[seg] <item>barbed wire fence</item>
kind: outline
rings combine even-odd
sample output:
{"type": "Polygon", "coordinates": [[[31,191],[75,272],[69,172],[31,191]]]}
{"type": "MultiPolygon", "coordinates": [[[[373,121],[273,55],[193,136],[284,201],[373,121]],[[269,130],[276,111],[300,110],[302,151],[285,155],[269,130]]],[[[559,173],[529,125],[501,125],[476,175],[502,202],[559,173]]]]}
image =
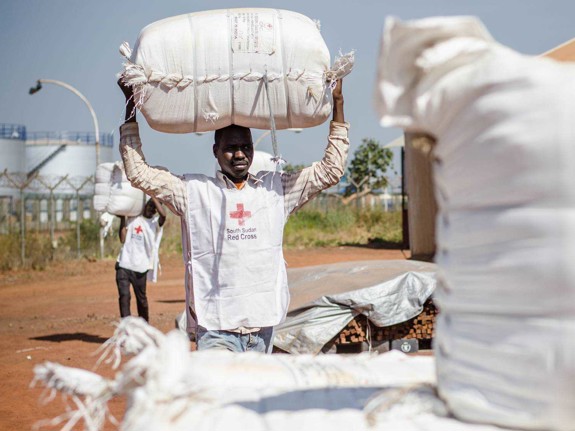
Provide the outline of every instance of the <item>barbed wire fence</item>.
{"type": "Polygon", "coordinates": [[[71,177],[67,175],[41,175],[37,173],[30,175],[20,172],[9,172],[5,169],[0,175],[0,235],[18,234],[19,238],[20,258],[21,265],[25,265],[29,250],[27,250],[27,235],[31,232],[48,233],[50,245],[50,260],[58,245],[57,234],[69,233],[75,228],[76,232],[75,257],[82,257],[81,230],[81,225],[84,220],[97,221],[97,216],[92,204],[94,176],[71,177]]]}

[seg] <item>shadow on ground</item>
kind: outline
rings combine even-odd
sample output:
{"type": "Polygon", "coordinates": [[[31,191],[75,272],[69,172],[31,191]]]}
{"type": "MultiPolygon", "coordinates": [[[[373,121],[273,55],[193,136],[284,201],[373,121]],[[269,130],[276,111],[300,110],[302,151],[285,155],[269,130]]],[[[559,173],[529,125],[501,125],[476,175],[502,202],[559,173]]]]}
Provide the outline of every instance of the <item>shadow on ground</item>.
{"type": "Polygon", "coordinates": [[[380,238],[369,238],[367,244],[359,244],[355,243],[343,244],[344,246],[361,248],[380,249],[400,250],[404,249],[402,242],[393,242],[384,240],[380,238]]]}
{"type": "Polygon", "coordinates": [[[43,336],[30,338],[30,340],[44,341],[57,342],[57,343],[69,341],[82,341],[84,342],[101,344],[108,340],[108,338],[104,338],[99,336],[80,332],[75,333],[68,333],[54,334],[43,336]]]}

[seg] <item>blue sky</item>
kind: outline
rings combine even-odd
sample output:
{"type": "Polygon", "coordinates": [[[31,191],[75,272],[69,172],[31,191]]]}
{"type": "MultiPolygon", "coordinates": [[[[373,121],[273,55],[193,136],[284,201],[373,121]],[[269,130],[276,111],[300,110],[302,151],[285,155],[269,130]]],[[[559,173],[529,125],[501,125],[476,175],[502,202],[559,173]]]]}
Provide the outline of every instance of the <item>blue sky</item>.
{"type": "MultiPolygon", "coordinates": [[[[114,81],[123,61],[117,49],[124,40],[133,45],[141,28],[154,21],[170,16],[202,10],[235,7],[268,7],[292,10],[321,21],[323,37],[333,55],[339,51],[356,50],[356,67],[344,83],[346,120],[351,123],[352,153],[364,138],[374,138],[385,144],[401,134],[401,130],[380,128],[372,104],[377,55],[385,16],[393,15],[405,20],[442,15],[477,15],[498,41],[523,53],[536,55],[575,37],[575,2],[571,0],[379,0],[351,1],[255,0],[248,2],[213,0],[1,0],[0,5],[0,123],[24,124],[31,131],[93,131],[92,121],[87,109],[75,95],[59,87],[47,85],[40,93],[30,97],[28,90],[40,78],[61,80],[74,86],[88,98],[96,111],[102,132],[115,132],[115,154],[117,154],[118,128],[122,118],[123,98],[114,81]]],[[[151,130],[140,114],[140,121],[145,152],[149,163],[166,166],[174,173],[196,172],[211,174],[215,164],[211,151],[212,135],[168,135],[151,130]]],[[[279,135],[281,152],[289,162],[308,164],[322,156],[328,127],[327,123],[298,134],[283,131],[279,135]]],[[[266,138],[258,148],[271,152],[271,143],[266,138]]],[[[261,131],[254,131],[254,141],[260,135],[261,131]]]]}

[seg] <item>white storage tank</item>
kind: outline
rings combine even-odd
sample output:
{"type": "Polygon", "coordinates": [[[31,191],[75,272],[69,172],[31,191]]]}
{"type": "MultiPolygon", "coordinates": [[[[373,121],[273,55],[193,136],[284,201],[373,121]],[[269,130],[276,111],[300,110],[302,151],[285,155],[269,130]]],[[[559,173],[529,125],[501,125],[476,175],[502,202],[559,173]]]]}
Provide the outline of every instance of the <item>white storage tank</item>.
{"type": "MultiPolygon", "coordinates": [[[[26,137],[26,126],[15,124],[8,124],[0,123],[0,173],[6,170],[10,173],[23,175],[26,171],[25,145],[26,137]]],[[[0,197],[9,197],[18,196],[19,190],[9,186],[5,179],[2,179],[0,186],[0,197]]]]}
{"type": "MultiPolygon", "coordinates": [[[[81,180],[94,175],[96,167],[95,133],[90,132],[30,132],[26,141],[26,171],[30,174],[36,172],[51,185],[55,185],[58,179],[66,175],[76,183],[81,184],[81,180]]],[[[100,134],[100,163],[115,161],[112,149],[113,143],[112,135],[100,134]]],[[[74,193],[74,189],[65,181],[56,189],[54,193],[74,193]]],[[[81,192],[93,194],[93,185],[88,185],[81,192]]],[[[39,191],[49,193],[48,189],[39,191]]]]}

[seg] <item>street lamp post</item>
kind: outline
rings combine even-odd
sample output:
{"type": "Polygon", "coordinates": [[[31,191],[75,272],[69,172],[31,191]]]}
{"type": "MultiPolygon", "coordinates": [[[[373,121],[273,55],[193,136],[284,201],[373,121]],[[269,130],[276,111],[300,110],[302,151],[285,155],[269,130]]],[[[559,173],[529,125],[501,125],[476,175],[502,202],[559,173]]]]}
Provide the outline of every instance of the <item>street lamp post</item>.
{"type": "MultiPolygon", "coordinates": [[[[267,136],[270,135],[271,131],[272,130],[267,130],[259,136],[253,144],[254,150],[260,142],[267,136]]],[[[285,130],[287,130],[296,133],[301,133],[303,129],[299,128],[289,128],[285,130]]]]}
{"type": "Polygon", "coordinates": [[[49,79],[38,79],[36,87],[31,87],[28,93],[32,95],[41,90],[43,83],[48,84],[54,84],[62,87],[70,91],[79,97],[85,104],[88,108],[90,112],[94,124],[95,134],[95,141],[96,163],[97,167],[100,163],[100,152],[99,131],[99,127],[97,118],[95,112],[87,98],[75,88],[68,84],[61,81],[49,79]]]}
{"type": "MultiPolygon", "coordinates": [[[[87,98],[74,87],[64,82],[50,79],[39,79],[36,86],[30,88],[29,93],[31,96],[42,89],[42,84],[54,84],[62,87],[70,91],[79,97],[85,104],[88,108],[93,120],[95,132],[95,143],[96,169],[100,162],[100,156],[99,127],[97,118],[95,112],[87,98]]],[[[102,234],[100,231],[100,257],[103,258],[104,252],[104,244],[102,234]]],[[[78,207],[77,211],[79,211],[78,207]]]]}
{"type": "Polygon", "coordinates": [[[254,150],[257,146],[263,139],[264,138],[270,134],[271,132],[270,130],[266,130],[264,133],[257,138],[253,145],[254,148],[254,150]]]}

